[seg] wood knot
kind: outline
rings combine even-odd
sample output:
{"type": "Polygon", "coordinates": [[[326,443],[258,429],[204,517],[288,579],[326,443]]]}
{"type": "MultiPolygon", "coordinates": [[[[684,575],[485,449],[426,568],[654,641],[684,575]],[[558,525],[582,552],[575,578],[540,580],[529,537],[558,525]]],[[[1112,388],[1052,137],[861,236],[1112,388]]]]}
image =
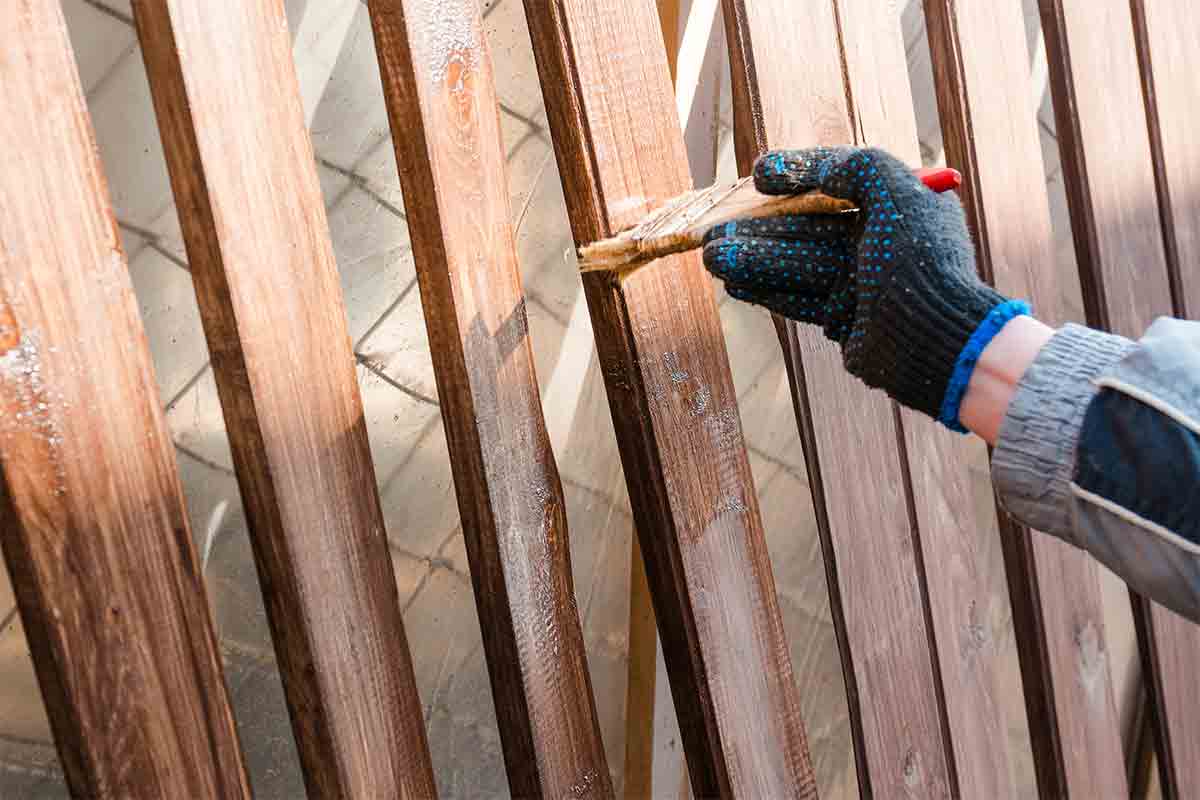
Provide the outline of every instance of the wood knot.
{"type": "Polygon", "coordinates": [[[6,304],[0,306],[0,355],[18,346],[21,339],[21,332],[10,305],[6,304]]]}
{"type": "Polygon", "coordinates": [[[1098,700],[1104,697],[1101,691],[1107,682],[1107,657],[1100,631],[1092,620],[1075,630],[1075,642],[1077,647],[1078,671],[1080,682],[1091,699],[1098,700]]]}
{"type": "Polygon", "coordinates": [[[445,72],[445,86],[448,92],[449,111],[452,124],[451,132],[459,141],[472,142],[474,138],[476,115],[476,58],[473,52],[464,49],[454,51],[449,55],[445,72]]]}
{"type": "Polygon", "coordinates": [[[902,765],[902,774],[905,785],[910,788],[917,787],[923,783],[923,772],[921,768],[921,762],[919,753],[914,750],[909,750],[905,755],[902,765]]]}

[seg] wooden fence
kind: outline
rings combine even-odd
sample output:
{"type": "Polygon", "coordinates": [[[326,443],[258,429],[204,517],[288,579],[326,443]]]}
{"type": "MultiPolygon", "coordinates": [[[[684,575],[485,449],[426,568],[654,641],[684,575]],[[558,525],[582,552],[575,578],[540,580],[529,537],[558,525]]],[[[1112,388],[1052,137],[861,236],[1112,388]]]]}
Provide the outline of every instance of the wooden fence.
{"type": "MultiPolygon", "coordinates": [[[[164,419],[62,13],[54,0],[13,0],[0,9],[0,421],[0,536],[67,782],[77,797],[236,797],[250,792],[164,419]]],[[[280,0],[133,0],[134,12],[307,789],[312,797],[431,797],[437,792],[367,442],[337,273],[280,0]]],[[[999,519],[1038,785],[1044,798],[1129,796],[1127,768],[1108,668],[1096,564],[1082,553],[972,503],[964,465],[977,442],[954,436],[855,383],[821,334],[777,319],[818,522],[864,797],[1013,797],[993,629],[977,615],[985,600],[974,531],[999,519]]],[[[493,79],[477,0],[368,0],[510,787],[516,797],[612,796],[572,583],[564,495],[541,411],[514,242],[493,79]]],[[[695,797],[813,797],[817,789],[793,674],[712,286],[694,252],[623,279],[592,272],[582,277],[695,797]]],[[[1039,0],[1086,314],[1091,324],[1135,336],[1158,314],[1194,315],[1200,307],[1200,170],[1191,123],[1200,97],[1200,29],[1186,0],[1039,0]]],[[[652,0],[524,0],[574,239],[579,245],[609,235],[691,184],[657,8],[652,0]]],[[[875,144],[920,161],[903,38],[887,0],[724,0],[740,171],[768,147],[844,143],[875,144]]],[[[1049,323],[1062,321],[1020,2],[924,0],[947,161],[966,175],[963,193],[986,281],[1031,300],[1049,323]]],[[[1200,629],[1136,596],[1132,598],[1161,787],[1168,798],[1200,797],[1200,629]]]]}

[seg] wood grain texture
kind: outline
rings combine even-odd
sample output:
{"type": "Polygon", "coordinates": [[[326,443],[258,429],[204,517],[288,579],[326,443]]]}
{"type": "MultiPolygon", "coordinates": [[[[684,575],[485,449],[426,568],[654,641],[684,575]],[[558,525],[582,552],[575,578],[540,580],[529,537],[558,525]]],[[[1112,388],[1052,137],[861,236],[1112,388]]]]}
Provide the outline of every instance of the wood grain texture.
{"type": "Polygon", "coordinates": [[[133,7],[252,540],[281,674],[309,795],[321,797],[431,797],[436,791],[376,486],[335,264],[310,141],[306,130],[281,0],[136,0],[133,7]]]}
{"type": "Polygon", "coordinates": [[[0,538],[65,776],[73,796],[82,798],[245,797],[251,796],[221,670],[214,631],[137,306],[59,2],[8,2],[0,13],[0,104],[0,419],[0,538]]]}
{"type": "MultiPolygon", "coordinates": [[[[925,0],[926,20],[948,163],[965,173],[964,202],[977,245],[979,271],[1005,295],[1030,299],[1039,317],[1054,326],[1064,321],[1063,294],[1054,265],[1054,249],[1035,110],[1030,102],[1030,81],[1023,17],[1019,5],[951,0],[925,0]]],[[[1046,535],[1026,530],[1001,513],[1001,528],[1038,785],[1043,797],[1098,797],[1126,793],[1120,729],[1106,647],[1098,568],[1088,555],[1046,535]]]]}
{"type": "Polygon", "coordinates": [[[543,419],[514,242],[495,87],[477,0],[370,0],[370,9],[456,488],[511,791],[517,797],[612,797],[613,791],[601,740],[572,580],[564,494],[543,419]],[[439,27],[453,32],[453,36],[431,36],[439,27]]]}
{"type": "Polygon", "coordinates": [[[1164,245],[1172,283],[1175,315],[1192,319],[1200,318],[1200,148],[1196,147],[1195,114],[1200,105],[1200,25],[1196,21],[1194,4],[1183,0],[1130,0],[1137,44],[1164,236],[1164,245]]]}
{"type": "MultiPolygon", "coordinates": [[[[838,350],[817,331],[778,319],[819,522],[849,693],[860,785],[866,795],[996,797],[1013,795],[1007,736],[1003,726],[997,614],[985,578],[986,554],[974,520],[966,466],[969,444],[918,415],[896,411],[883,395],[866,389],[846,373],[838,350]]],[[[740,171],[746,174],[765,149],[851,142],[884,147],[912,163],[920,162],[899,17],[880,2],[821,3],[805,9],[803,25],[791,3],[727,0],[725,5],[734,71],[735,134],[740,171]],[[805,53],[801,60],[778,59],[780,52],[805,53]]]]}
{"type": "MultiPolygon", "coordinates": [[[[712,287],[695,253],[619,280],[594,272],[583,279],[639,538],[642,547],[695,796],[812,797],[815,787],[798,701],[712,287]]],[[[690,187],[684,148],[653,0],[526,0],[526,10],[576,244],[590,243],[634,222],[654,206],[690,187]]]]}
{"type": "MultiPolygon", "coordinates": [[[[1064,176],[1088,323],[1128,337],[1138,337],[1156,317],[1174,313],[1170,276],[1164,249],[1149,136],[1140,81],[1130,3],[1117,1],[1040,0],[1064,176]]],[[[1200,628],[1134,594],[1132,598],[1144,674],[1148,679],[1150,708],[1164,793],[1172,797],[1192,797],[1200,793],[1200,719],[1194,712],[1200,705],[1200,688],[1194,678],[1195,666],[1200,663],[1200,628]]],[[[1180,24],[1194,32],[1195,22],[1190,12],[1180,24]]]]}

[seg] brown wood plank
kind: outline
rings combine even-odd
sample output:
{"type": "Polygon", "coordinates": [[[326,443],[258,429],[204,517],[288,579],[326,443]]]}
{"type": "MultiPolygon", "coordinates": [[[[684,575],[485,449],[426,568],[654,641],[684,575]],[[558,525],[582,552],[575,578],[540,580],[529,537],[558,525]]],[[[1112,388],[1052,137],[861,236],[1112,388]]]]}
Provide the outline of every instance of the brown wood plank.
{"type": "MultiPolygon", "coordinates": [[[[898,419],[884,395],[868,391],[846,374],[838,351],[815,330],[785,322],[784,343],[819,519],[850,696],[861,786],[883,796],[905,793],[931,797],[949,791],[969,798],[1013,795],[1010,746],[1003,722],[998,632],[989,628],[991,598],[986,581],[987,552],[973,516],[966,464],[973,444],[906,410],[898,419]],[[856,411],[852,428],[845,420],[848,396],[856,411]],[[878,646],[881,626],[888,631],[888,647],[878,646]],[[932,565],[927,574],[913,550],[932,565]]],[[[740,172],[749,173],[755,157],[765,149],[856,142],[884,147],[914,163],[920,162],[899,17],[869,3],[826,4],[805,10],[803,26],[792,4],[728,0],[725,5],[734,69],[735,126],[740,172]],[[803,52],[803,60],[778,59],[778,52],[803,52]]]]}
{"type": "Polygon", "coordinates": [[[411,1],[373,0],[369,4],[456,488],[511,791],[517,797],[611,796],[613,791],[602,744],[573,587],[563,491],[543,419],[510,218],[507,177],[490,54],[484,40],[478,0],[411,1]],[[453,47],[425,33],[440,26],[453,30],[453,47]]]}
{"type": "Polygon", "coordinates": [[[259,571],[262,588],[308,792],[319,797],[430,797],[435,787],[376,486],[333,252],[299,93],[282,3],[277,0],[137,0],[133,6],[259,571]]]}
{"type": "Polygon", "coordinates": [[[1130,0],[1133,16],[1164,235],[1164,243],[1172,283],[1175,315],[1193,319],[1200,318],[1200,150],[1195,146],[1196,110],[1200,105],[1200,27],[1195,18],[1195,5],[1187,0],[1130,0]]]}
{"type": "MultiPolygon", "coordinates": [[[[1113,0],[1040,0],[1064,176],[1088,323],[1127,336],[1138,337],[1156,316],[1173,314],[1171,283],[1164,249],[1148,129],[1140,83],[1130,3],[1113,0]]],[[[1200,688],[1194,678],[1200,659],[1200,628],[1134,594],[1132,600],[1157,747],[1164,794],[1171,797],[1195,797],[1200,791],[1200,719],[1194,712],[1200,705],[1200,688]]],[[[1193,32],[1196,24],[1190,12],[1180,23],[1193,32]]]]}
{"type": "Polygon", "coordinates": [[[221,669],[215,636],[146,342],[60,5],[56,2],[12,2],[0,12],[0,164],[0,501],[0,538],[67,783],[75,797],[250,797],[250,793],[221,669]]]}
{"type": "MultiPolygon", "coordinates": [[[[693,787],[697,796],[812,797],[815,787],[790,661],[710,280],[693,252],[619,280],[603,273],[589,273],[583,279],[639,538],[642,547],[693,787]]],[[[593,242],[632,222],[655,205],[689,188],[687,163],[654,1],[648,0],[527,0],[525,6],[576,243],[593,242]]]]}
{"type": "MultiPolygon", "coordinates": [[[[1054,251],[1035,109],[1030,103],[1030,80],[1023,17],[1018,4],[925,0],[926,18],[948,162],[966,175],[963,196],[978,247],[980,273],[1007,295],[1030,299],[1039,317],[1051,324],[1062,324],[1065,313],[1054,251]]],[[[1027,531],[1002,513],[1001,526],[1038,783],[1045,797],[1097,797],[1126,792],[1119,721],[1106,653],[1097,565],[1085,553],[1040,533],[1027,531]]]]}

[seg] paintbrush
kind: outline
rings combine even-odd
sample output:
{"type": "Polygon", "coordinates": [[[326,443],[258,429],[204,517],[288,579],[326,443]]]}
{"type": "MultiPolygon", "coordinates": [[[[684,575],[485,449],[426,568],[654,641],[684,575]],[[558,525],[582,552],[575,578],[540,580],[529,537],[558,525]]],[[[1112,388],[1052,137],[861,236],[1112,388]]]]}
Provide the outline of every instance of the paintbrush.
{"type": "MultiPolygon", "coordinates": [[[[578,252],[580,272],[604,271],[626,273],[661,257],[700,247],[704,236],[713,226],[744,218],[761,218],[794,214],[841,213],[855,210],[853,203],[816,192],[783,196],[762,194],[755,189],[752,177],[746,177],[731,185],[715,186],[686,193],[667,202],[649,214],[639,223],[612,237],[581,247],[578,252]]],[[[961,184],[961,173],[950,168],[917,169],[915,173],[932,191],[941,192],[956,188],[961,184]]]]}

